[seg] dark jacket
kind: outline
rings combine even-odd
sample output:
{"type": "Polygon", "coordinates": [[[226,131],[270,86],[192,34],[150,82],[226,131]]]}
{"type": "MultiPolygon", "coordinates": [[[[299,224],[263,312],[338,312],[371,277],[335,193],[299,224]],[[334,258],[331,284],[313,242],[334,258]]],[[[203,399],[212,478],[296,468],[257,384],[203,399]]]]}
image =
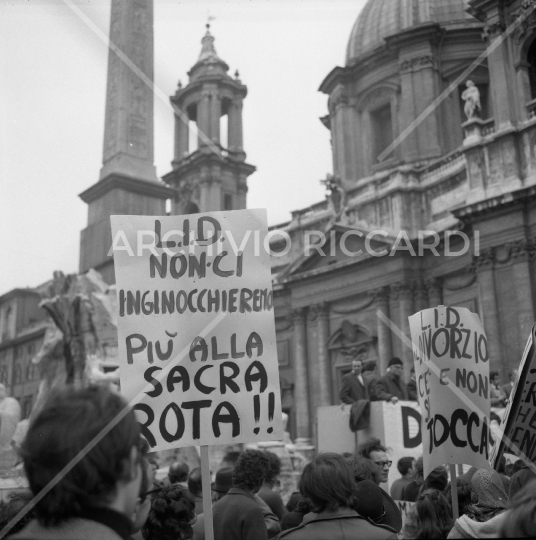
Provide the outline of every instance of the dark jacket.
{"type": "Polygon", "coordinates": [[[418,401],[417,391],[416,384],[416,380],[412,379],[410,379],[407,384],[406,386],[408,394],[408,399],[414,401],[418,401]]]}
{"type": "Polygon", "coordinates": [[[376,400],[389,401],[394,395],[400,400],[408,400],[408,394],[406,386],[404,382],[401,378],[396,379],[392,373],[387,373],[387,374],[379,378],[376,384],[376,400]]]}
{"type": "MultiPolygon", "coordinates": [[[[362,384],[358,379],[357,376],[352,373],[347,373],[342,380],[342,387],[340,393],[340,399],[342,403],[352,404],[356,401],[369,399],[369,392],[366,384],[362,384]]],[[[363,378],[364,383],[365,383],[365,379],[363,378]]]]}
{"type": "Polygon", "coordinates": [[[253,496],[248,492],[240,488],[232,487],[224,497],[214,504],[213,509],[214,536],[215,540],[268,540],[268,535],[263,513],[253,496]]]}
{"type": "Polygon", "coordinates": [[[269,486],[263,485],[257,494],[270,508],[280,521],[286,511],[281,496],[270,488],[269,486]]]}
{"type": "Polygon", "coordinates": [[[284,531],[278,535],[277,539],[294,540],[343,540],[354,539],[381,540],[387,539],[391,540],[395,540],[397,536],[394,530],[387,526],[373,524],[349,508],[340,508],[334,512],[324,512],[317,514],[311,514],[311,519],[308,514],[298,527],[284,531]]]}

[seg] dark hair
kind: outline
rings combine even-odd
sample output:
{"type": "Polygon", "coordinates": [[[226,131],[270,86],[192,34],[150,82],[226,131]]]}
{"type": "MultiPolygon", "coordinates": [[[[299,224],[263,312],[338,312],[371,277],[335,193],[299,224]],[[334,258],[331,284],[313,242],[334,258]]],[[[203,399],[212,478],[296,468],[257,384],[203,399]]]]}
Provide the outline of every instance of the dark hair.
{"type": "Polygon", "coordinates": [[[373,372],[376,368],[376,362],[374,361],[367,361],[363,366],[362,373],[371,372],[373,372]]]}
{"type": "Polygon", "coordinates": [[[499,376],[499,372],[497,371],[491,371],[489,377],[490,381],[491,380],[494,378],[499,376]]]}
{"type": "Polygon", "coordinates": [[[56,476],[106,429],[115,424],[89,452],[73,466],[35,506],[36,516],[45,525],[56,524],[69,518],[79,516],[86,507],[101,506],[114,496],[118,480],[132,480],[131,472],[127,466],[133,448],[138,446],[140,435],[140,428],[132,410],[125,411],[128,405],[120,395],[103,386],[90,386],[82,389],[66,388],[52,392],[43,408],[30,425],[21,450],[26,474],[33,494],[37,494],[49,484],[56,476]]]}
{"type": "Polygon", "coordinates": [[[398,460],[397,464],[397,468],[399,472],[402,476],[405,476],[411,468],[414,460],[414,458],[412,457],[406,456],[408,457],[403,457],[398,460]]]}
{"type": "Polygon", "coordinates": [[[380,483],[380,471],[377,465],[370,459],[358,455],[344,458],[352,470],[354,475],[354,479],[358,482],[364,480],[371,480],[376,483],[380,483]]]}
{"type": "Polygon", "coordinates": [[[522,490],[517,493],[511,501],[512,508],[507,519],[502,520],[498,537],[503,538],[533,538],[536,530],[536,480],[531,480],[522,490]]]}
{"type": "MultiPolygon", "coordinates": [[[[470,481],[463,478],[457,478],[457,482],[458,508],[458,512],[459,516],[466,515],[468,508],[471,504],[471,485],[470,481]]],[[[449,482],[445,488],[443,494],[447,500],[447,501],[452,507],[452,496],[451,483],[449,482]]]]}
{"type": "Polygon", "coordinates": [[[264,452],[256,450],[247,450],[240,455],[235,465],[233,473],[233,483],[237,486],[243,486],[248,489],[255,489],[262,483],[267,473],[269,466],[269,460],[264,452]]]}
{"type": "Polygon", "coordinates": [[[168,472],[168,477],[171,483],[185,482],[188,478],[189,471],[189,467],[187,463],[176,462],[171,465],[168,472]]]}
{"type": "MultiPolygon", "coordinates": [[[[33,496],[29,490],[25,490],[23,491],[16,491],[9,493],[7,502],[0,502],[0,531],[2,531],[13,518],[32,500],[33,496]]],[[[35,517],[33,508],[9,530],[9,534],[14,534],[22,529],[35,517]]]]}
{"type": "Polygon", "coordinates": [[[365,458],[370,459],[371,452],[376,451],[385,452],[388,450],[381,443],[381,441],[377,438],[369,438],[366,442],[361,444],[357,449],[357,454],[365,458]]]}
{"type": "Polygon", "coordinates": [[[191,539],[193,536],[193,530],[190,523],[195,516],[195,500],[193,496],[181,486],[173,485],[157,492],[154,497],[151,503],[151,508],[147,520],[142,529],[142,533],[145,540],[164,540],[191,539]]]}
{"type": "Polygon", "coordinates": [[[191,494],[200,496],[202,492],[202,479],[201,470],[198,466],[190,472],[188,479],[188,489],[191,494]]]}
{"type": "Polygon", "coordinates": [[[315,459],[307,464],[304,468],[299,484],[300,493],[311,500],[318,512],[333,511],[342,506],[353,506],[353,494],[355,483],[350,465],[340,455],[333,453],[317,454],[315,459]]]}
{"type": "Polygon", "coordinates": [[[429,489],[422,492],[418,497],[414,506],[409,513],[402,531],[403,537],[417,540],[424,539],[442,539],[446,538],[453,526],[453,522],[450,505],[442,494],[437,489],[429,489]]]}
{"type": "Polygon", "coordinates": [[[265,455],[266,455],[269,461],[269,467],[265,477],[265,482],[272,483],[280,475],[281,469],[281,462],[279,457],[274,453],[270,451],[265,451],[265,455]]]}

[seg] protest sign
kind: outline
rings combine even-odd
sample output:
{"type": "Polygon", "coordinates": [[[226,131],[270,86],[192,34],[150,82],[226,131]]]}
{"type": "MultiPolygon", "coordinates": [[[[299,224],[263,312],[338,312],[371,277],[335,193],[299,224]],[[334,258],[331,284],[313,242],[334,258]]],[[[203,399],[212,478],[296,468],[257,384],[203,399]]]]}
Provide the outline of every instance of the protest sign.
{"type": "Polygon", "coordinates": [[[534,345],[534,333],[536,329],[536,324],[531,330],[518,370],[518,378],[512,390],[508,404],[499,429],[499,435],[496,439],[491,453],[490,464],[494,469],[503,453],[513,454],[518,459],[523,459],[528,462],[536,463],[536,349],[534,345]]]}
{"type": "Polygon", "coordinates": [[[468,464],[478,468],[488,466],[489,424],[490,405],[489,394],[489,357],[487,340],[478,316],[465,308],[438,306],[437,308],[427,309],[409,317],[417,384],[418,397],[422,413],[423,464],[425,477],[437,466],[445,464],[468,464]]]}
{"type": "Polygon", "coordinates": [[[267,230],[265,210],[242,210],[180,216],[111,216],[113,244],[119,310],[117,322],[118,329],[121,393],[133,401],[143,432],[153,451],[192,445],[206,445],[282,439],[281,409],[269,256],[265,240],[267,230]]]}

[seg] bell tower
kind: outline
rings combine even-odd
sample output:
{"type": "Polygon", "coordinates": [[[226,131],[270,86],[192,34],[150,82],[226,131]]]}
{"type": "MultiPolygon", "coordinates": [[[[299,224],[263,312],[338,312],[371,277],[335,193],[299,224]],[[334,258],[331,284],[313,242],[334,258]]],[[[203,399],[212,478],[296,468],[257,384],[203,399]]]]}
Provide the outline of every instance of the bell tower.
{"type": "Polygon", "coordinates": [[[189,83],[183,88],[180,82],[176,93],[170,99],[175,111],[174,157],[171,171],[162,179],[177,191],[172,203],[171,213],[177,215],[200,212],[242,209],[246,209],[247,178],[255,171],[255,167],[245,162],[246,156],[243,148],[242,105],[248,89],[241,82],[237,71],[234,79],[228,75],[229,66],[217,55],[214,45],[214,38],[207,23],[207,31],[202,40],[202,49],[198,60],[188,73],[189,83]]]}

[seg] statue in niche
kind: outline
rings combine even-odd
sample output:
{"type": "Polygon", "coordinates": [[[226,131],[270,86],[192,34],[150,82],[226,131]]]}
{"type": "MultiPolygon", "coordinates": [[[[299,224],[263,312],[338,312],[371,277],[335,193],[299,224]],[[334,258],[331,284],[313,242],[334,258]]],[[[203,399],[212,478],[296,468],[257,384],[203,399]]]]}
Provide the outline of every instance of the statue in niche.
{"type": "Polygon", "coordinates": [[[472,80],[468,80],[466,84],[466,88],[463,92],[461,96],[465,103],[464,108],[464,112],[468,120],[474,118],[476,115],[477,109],[480,116],[481,112],[480,91],[472,80]]]}

